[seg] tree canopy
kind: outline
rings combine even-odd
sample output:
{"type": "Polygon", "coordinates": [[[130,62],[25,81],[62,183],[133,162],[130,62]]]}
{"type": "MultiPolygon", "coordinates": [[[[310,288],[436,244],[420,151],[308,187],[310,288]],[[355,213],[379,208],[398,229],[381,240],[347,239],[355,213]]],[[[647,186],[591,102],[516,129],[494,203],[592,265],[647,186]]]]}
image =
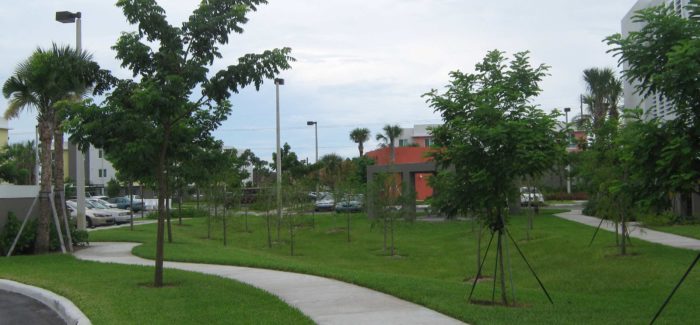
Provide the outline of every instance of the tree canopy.
{"type": "Polygon", "coordinates": [[[437,196],[448,195],[449,199],[436,201],[447,204],[441,207],[449,213],[487,210],[487,222],[493,230],[502,227],[501,210],[506,207],[509,194],[515,189],[516,182],[526,176],[536,176],[548,170],[564,151],[562,138],[556,127],[557,112],[547,114],[531,103],[532,98],[540,93],[539,83],[546,74],[548,67],[544,65],[531,66],[527,52],[516,53],[512,60],[507,59],[502,51],[495,50],[488,53],[484,59],[476,65],[474,73],[450,72],[451,80],[444,94],[435,89],[424,95],[432,108],[442,116],[444,124],[433,129],[435,145],[442,149],[432,152],[432,156],[443,170],[434,179],[433,183],[436,187],[437,196]]]}
{"type": "Polygon", "coordinates": [[[668,199],[659,199],[668,196],[669,192],[698,193],[700,180],[700,101],[700,45],[700,1],[691,0],[686,8],[689,17],[685,18],[677,14],[671,6],[663,5],[638,11],[633,17],[633,21],[643,27],[636,31],[631,32],[627,35],[615,34],[606,38],[607,43],[613,47],[610,51],[619,57],[620,65],[626,64],[622,75],[636,86],[636,91],[644,97],[659,95],[673,104],[674,118],[667,120],[653,119],[649,116],[643,117],[648,120],[635,128],[638,130],[633,143],[635,160],[631,169],[642,182],[641,186],[647,199],[655,203],[656,208],[661,209],[669,204],[668,199]]]}
{"type": "Polygon", "coordinates": [[[162,286],[164,205],[167,168],[191,157],[192,150],[213,148],[212,133],[226,118],[233,108],[228,98],[250,84],[258,90],[265,80],[274,78],[283,70],[290,69],[290,48],[274,49],[258,54],[247,54],[239,58],[237,62],[217,72],[209,72],[214,60],[223,57],[218,46],[229,43],[230,32],[241,33],[249,12],[257,10],[259,5],[266,4],[266,0],[227,0],[203,1],[180,27],[171,25],[166,18],[165,11],[153,0],[119,0],[116,5],[121,8],[129,23],[136,26],[136,32],[123,33],[113,47],[122,66],[132,71],[133,79],[120,79],[102,105],[85,105],[74,110],[70,128],[73,140],[85,146],[89,143],[105,150],[106,155],[118,170],[137,179],[148,178],[156,180],[159,193],[158,243],[157,248],[155,286],[162,286]]]}

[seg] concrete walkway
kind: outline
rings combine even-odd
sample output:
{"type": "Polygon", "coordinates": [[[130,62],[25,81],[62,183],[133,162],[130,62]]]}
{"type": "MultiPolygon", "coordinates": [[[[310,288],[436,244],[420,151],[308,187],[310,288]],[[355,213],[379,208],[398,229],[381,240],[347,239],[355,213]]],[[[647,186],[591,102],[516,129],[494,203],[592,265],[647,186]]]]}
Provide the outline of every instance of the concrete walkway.
{"type": "MultiPolygon", "coordinates": [[[[628,224],[630,236],[636,238],[646,241],[673,247],[692,250],[700,251],[700,240],[690,238],[658,231],[653,230],[639,226],[637,223],[632,222],[628,224]]],[[[581,209],[573,209],[569,212],[556,214],[557,217],[595,227],[599,226],[601,219],[583,215],[581,209]]],[[[601,225],[601,229],[613,232],[615,231],[615,223],[606,219],[601,225]]]]}
{"type": "MultiPolygon", "coordinates": [[[[270,270],[231,266],[175,262],[165,262],[164,267],[220,276],[239,281],[260,288],[277,296],[290,305],[295,307],[319,324],[462,324],[462,322],[421,306],[378,292],[365,288],[335,280],[309,275],[270,270]]],[[[94,243],[88,248],[73,253],[79,259],[110,263],[152,266],[155,262],[131,255],[131,251],[138,243],[94,243]]]]}

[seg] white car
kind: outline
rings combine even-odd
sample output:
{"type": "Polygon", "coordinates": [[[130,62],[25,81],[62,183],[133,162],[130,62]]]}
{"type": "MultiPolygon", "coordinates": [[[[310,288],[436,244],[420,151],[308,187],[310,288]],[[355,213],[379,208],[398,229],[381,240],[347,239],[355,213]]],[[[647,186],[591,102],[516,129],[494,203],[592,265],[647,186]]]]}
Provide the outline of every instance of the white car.
{"type": "Polygon", "coordinates": [[[319,193],[320,198],[316,200],[315,205],[315,211],[333,211],[335,207],[335,201],[332,195],[332,194],[326,192],[323,192],[319,193]]]}
{"type": "Polygon", "coordinates": [[[91,199],[87,199],[87,203],[92,207],[90,208],[98,210],[101,212],[108,213],[114,218],[116,224],[129,223],[131,219],[131,214],[129,210],[114,208],[109,207],[101,202],[102,200],[91,199]]]}
{"type": "Polygon", "coordinates": [[[96,201],[105,206],[109,208],[117,208],[117,204],[113,203],[111,203],[107,201],[108,197],[104,196],[92,196],[88,198],[87,199],[87,200],[92,201],[96,201]]]}
{"type": "MultiPolygon", "coordinates": [[[[87,203],[86,206],[85,215],[88,228],[93,228],[97,226],[110,225],[115,224],[115,220],[112,215],[103,211],[91,208],[87,203]]],[[[77,202],[74,200],[67,200],[66,203],[66,207],[71,218],[77,218],[77,202]]]]}
{"type": "Polygon", "coordinates": [[[543,205],[544,201],[543,195],[539,192],[537,188],[533,187],[520,187],[520,204],[524,206],[529,205],[543,205]]]}

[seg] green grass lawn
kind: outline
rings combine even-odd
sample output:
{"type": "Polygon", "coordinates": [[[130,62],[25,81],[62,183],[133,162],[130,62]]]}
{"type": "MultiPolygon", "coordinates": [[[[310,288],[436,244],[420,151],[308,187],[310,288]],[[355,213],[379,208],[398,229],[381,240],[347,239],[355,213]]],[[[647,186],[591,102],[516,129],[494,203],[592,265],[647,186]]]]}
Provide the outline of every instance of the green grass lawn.
{"type": "Polygon", "coordinates": [[[158,289],[152,287],[153,268],[147,267],[97,263],[77,260],[71,256],[54,254],[39,256],[20,256],[0,259],[0,277],[44,288],[66,297],[79,307],[94,324],[254,324],[313,323],[310,319],[277,298],[261,290],[227,279],[195,273],[167,269],[166,287],[158,289]]]}
{"type": "Polygon", "coordinates": [[[700,239],[700,224],[689,224],[687,225],[682,225],[660,226],[652,226],[647,228],[656,230],[693,238],[700,239]]]}
{"type": "MultiPolygon", "coordinates": [[[[398,256],[390,257],[382,249],[382,232],[377,226],[373,229],[363,214],[352,215],[352,242],[346,242],[344,215],[327,214],[316,215],[316,228],[303,227],[297,230],[295,249],[297,256],[289,256],[288,228],[282,228],[280,240],[269,250],[263,217],[249,217],[250,232],[244,232],[242,217],[230,217],[229,222],[229,247],[222,246],[221,220],[212,222],[212,239],[207,239],[207,219],[188,219],[183,226],[173,225],[174,243],[166,245],[165,254],[168,260],[240,265],[286,270],[332,277],[388,293],[420,304],[473,324],[647,324],[694,257],[694,252],[635,241],[629,256],[618,257],[613,234],[601,231],[592,247],[587,247],[594,229],[548,215],[542,210],[543,214],[536,218],[534,230],[526,241],[525,217],[511,217],[509,228],[552,296],[555,305],[550,304],[514,248],[509,245],[516,298],[518,307],[497,307],[466,303],[465,297],[472,282],[464,282],[476,273],[476,235],[470,221],[397,223],[395,235],[398,256]]],[[[697,307],[697,293],[700,288],[700,269],[692,273],[658,322],[658,324],[700,323],[700,311],[697,307]]],[[[153,259],[155,251],[155,225],[138,226],[135,231],[121,229],[91,233],[92,241],[131,241],[145,243],[133,251],[140,256],[153,259]]],[[[479,282],[475,295],[478,300],[491,300],[493,281],[479,282]]],[[[488,276],[494,273],[493,247],[484,270],[488,276]]],[[[165,280],[172,280],[173,275],[167,270],[165,280]]],[[[278,237],[273,230],[273,240],[278,237]]]]}

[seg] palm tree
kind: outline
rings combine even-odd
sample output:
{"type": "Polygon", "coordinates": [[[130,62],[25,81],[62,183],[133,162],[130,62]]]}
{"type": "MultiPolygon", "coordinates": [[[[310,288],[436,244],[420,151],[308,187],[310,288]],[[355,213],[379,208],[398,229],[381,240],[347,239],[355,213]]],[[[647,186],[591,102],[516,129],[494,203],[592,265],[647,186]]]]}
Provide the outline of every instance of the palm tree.
{"type": "Polygon", "coordinates": [[[40,215],[37,221],[37,233],[35,245],[35,253],[44,253],[49,251],[49,222],[51,210],[48,196],[51,191],[51,177],[55,173],[61,179],[58,191],[63,191],[63,140],[61,131],[60,152],[56,152],[56,160],[61,172],[52,173],[51,154],[51,143],[57,128],[57,120],[62,115],[58,110],[59,103],[74,98],[85,91],[96,79],[99,72],[99,66],[90,60],[91,56],[83,52],[79,52],[69,47],[59,47],[54,44],[51,50],[37,49],[29,58],[18,66],[12,76],[4,82],[2,91],[4,96],[10,100],[4,115],[6,119],[17,118],[23,110],[36,109],[41,147],[41,154],[40,161],[42,168],[40,183],[41,194],[40,199],[40,215]]]}
{"type": "Polygon", "coordinates": [[[362,157],[363,155],[363,143],[367,141],[368,141],[370,134],[370,130],[366,128],[356,128],[350,132],[350,139],[354,142],[358,144],[359,156],[362,157]]]}
{"type": "Polygon", "coordinates": [[[398,125],[390,125],[388,124],[383,127],[384,134],[377,134],[375,140],[382,141],[389,146],[390,150],[390,160],[392,164],[395,162],[395,140],[401,135],[402,131],[401,127],[398,125]]]}
{"type": "Polygon", "coordinates": [[[590,68],[583,71],[583,77],[586,84],[588,93],[583,96],[583,100],[587,105],[593,119],[593,129],[598,130],[602,125],[607,115],[616,120],[619,116],[618,106],[622,90],[622,82],[615,76],[615,72],[610,68],[590,68]]]}

